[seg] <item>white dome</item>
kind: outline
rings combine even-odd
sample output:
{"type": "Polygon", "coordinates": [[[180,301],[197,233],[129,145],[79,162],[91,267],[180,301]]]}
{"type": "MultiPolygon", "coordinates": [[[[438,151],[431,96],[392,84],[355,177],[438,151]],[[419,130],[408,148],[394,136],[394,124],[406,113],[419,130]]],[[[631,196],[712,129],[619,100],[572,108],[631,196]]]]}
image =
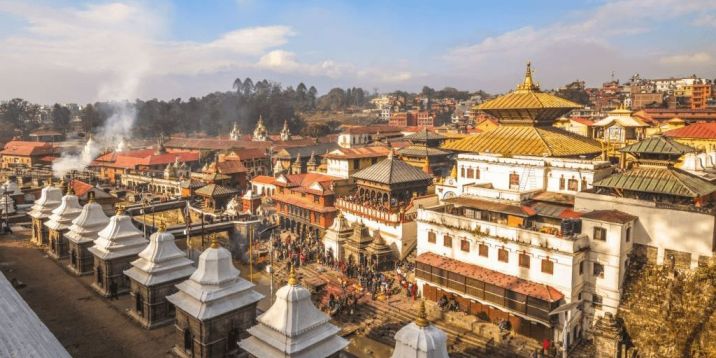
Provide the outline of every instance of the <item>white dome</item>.
{"type": "Polygon", "coordinates": [[[60,206],[53,210],[47,221],[44,225],[52,230],[63,230],[68,228],[76,217],[80,215],[82,208],[79,203],[78,197],[72,194],[68,194],[64,196],[63,195],[60,206]]]}
{"type": "Polygon", "coordinates": [[[62,198],[62,191],[56,187],[48,185],[41,190],[41,195],[39,199],[35,201],[33,206],[31,207],[31,211],[28,213],[31,217],[39,219],[44,219],[51,215],[52,211],[60,205],[62,198]]]}
{"type": "Polygon", "coordinates": [[[125,275],[146,286],[150,286],[180,279],[185,279],[191,275],[195,270],[193,263],[176,245],[174,236],[160,228],[160,231],[155,233],[150,237],[149,244],[143,251],[138,254],[139,258],[131,263],[133,267],[128,270],[124,271],[125,275]]]}
{"type": "Polygon", "coordinates": [[[144,249],[148,242],[144,237],[142,232],[135,227],[131,221],[130,217],[119,212],[117,215],[111,217],[107,226],[98,233],[98,238],[94,241],[95,245],[89,249],[92,254],[102,259],[108,259],[136,255],[144,249]]]}
{"type": "Polygon", "coordinates": [[[425,309],[424,301],[421,301],[418,317],[415,322],[412,322],[400,329],[395,335],[396,344],[393,353],[392,358],[448,358],[447,347],[447,338],[446,334],[436,327],[430,324],[427,320],[425,309]]]}
{"type": "Polygon", "coordinates": [[[99,231],[108,225],[109,219],[104,213],[100,204],[92,201],[88,203],[83,207],[81,212],[78,217],[73,220],[68,232],[65,236],[71,241],[78,243],[92,241],[96,239],[99,231]]]}

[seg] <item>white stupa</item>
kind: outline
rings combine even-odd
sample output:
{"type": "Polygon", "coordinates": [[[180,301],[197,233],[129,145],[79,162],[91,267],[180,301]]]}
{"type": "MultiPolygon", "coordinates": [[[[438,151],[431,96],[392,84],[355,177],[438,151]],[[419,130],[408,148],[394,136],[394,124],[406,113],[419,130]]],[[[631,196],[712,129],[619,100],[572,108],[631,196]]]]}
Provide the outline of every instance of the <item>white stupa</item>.
{"type": "Polygon", "coordinates": [[[428,322],[425,307],[425,303],[421,300],[420,306],[417,319],[400,329],[395,335],[396,344],[391,358],[448,358],[447,347],[447,337],[445,333],[428,322]]]}
{"type": "Polygon", "coordinates": [[[352,228],[341,212],[339,212],[337,217],[334,220],[332,224],[327,230],[322,240],[327,254],[331,252],[335,260],[338,260],[343,257],[343,246],[346,241],[348,241],[353,234],[353,230],[352,228]]]}
{"type": "Polygon", "coordinates": [[[52,212],[48,219],[44,224],[48,229],[60,231],[68,229],[72,225],[72,221],[79,216],[83,209],[80,205],[77,197],[74,193],[70,186],[66,195],[61,198],[61,204],[56,208],[52,212]]]}
{"type": "Polygon", "coordinates": [[[163,283],[189,277],[196,269],[192,266],[193,262],[186,257],[185,253],[178,248],[175,243],[175,237],[170,233],[166,232],[165,224],[161,223],[158,231],[150,236],[149,244],[144,250],[139,253],[139,258],[131,263],[132,267],[124,272],[124,274],[140,284],[147,286],[152,286],[163,283]]]}
{"type": "Polygon", "coordinates": [[[22,195],[23,193],[20,189],[16,181],[12,181],[9,177],[4,184],[0,186],[2,192],[8,192],[8,195],[14,196],[17,195],[22,195]]]}
{"type": "Polygon", "coordinates": [[[98,237],[94,242],[94,246],[88,249],[94,256],[102,260],[109,260],[122,257],[136,255],[144,249],[148,243],[142,232],[134,226],[129,216],[124,214],[123,209],[119,208],[115,216],[110,217],[108,225],[98,233],[98,237]]]}
{"type": "Polygon", "coordinates": [[[100,230],[107,226],[109,219],[103,211],[101,205],[97,203],[91,197],[87,204],[82,209],[81,213],[73,220],[68,232],[64,235],[71,241],[78,244],[94,241],[97,237],[100,230]]]}
{"type": "Polygon", "coordinates": [[[295,272],[292,267],[287,285],[277,290],[275,303],[263,314],[257,318],[258,324],[248,330],[251,336],[239,342],[240,347],[251,355],[258,358],[287,357],[295,358],[326,357],[334,356],[345,348],[349,342],[337,335],[340,329],[329,322],[330,317],[315,307],[311,300],[311,295],[309,291],[298,284],[295,272]]]}
{"type": "Polygon", "coordinates": [[[10,215],[16,213],[15,206],[15,202],[12,196],[17,195],[21,195],[22,193],[17,184],[13,181],[8,178],[6,182],[2,185],[0,185],[0,214],[5,215],[5,214],[10,215]]]}
{"type": "Polygon", "coordinates": [[[42,220],[49,217],[54,209],[60,206],[62,198],[62,192],[59,188],[52,186],[52,182],[50,181],[47,186],[42,189],[40,198],[34,202],[34,204],[28,214],[33,218],[42,220]]]}
{"type": "Polygon", "coordinates": [[[175,307],[202,321],[207,320],[258,302],[265,296],[253,290],[254,284],[241,278],[239,270],[233,265],[231,253],[226,249],[220,246],[215,238],[210,247],[199,256],[197,269],[189,278],[176,286],[179,291],[167,298],[175,307]]]}

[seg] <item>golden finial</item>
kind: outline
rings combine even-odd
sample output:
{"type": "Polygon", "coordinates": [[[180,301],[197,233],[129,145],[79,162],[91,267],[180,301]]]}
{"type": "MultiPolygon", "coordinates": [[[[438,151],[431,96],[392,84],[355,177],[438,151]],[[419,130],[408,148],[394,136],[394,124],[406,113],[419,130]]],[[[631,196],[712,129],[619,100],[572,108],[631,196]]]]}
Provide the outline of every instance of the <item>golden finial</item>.
{"type": "Polygon", "coordinates": [[[419,327],[426,327],[429,325],[429,321],[427,319],[427,315],[426,311],[425,302],[423,298],[420,302],[420,304],[417,317],[415,321],[415,324],[419,327]]]}
{"type": "Polygon", "coordinates": [[[450,176],[454,179],[457,179],[457,173],[458,175],[457,166],[456,164],[454,165],[453,165],[450,176]]]}
{"type": "Polygon", "coordinates": [[[291,268],[289,274],[288,281],[288,285],[294,286],[298,284],[298,281],[296,275],[295,269],[293,265],[291,265],[291,268]]]}
{"type": "Polygon", "coordinates": [[[158,228],[158,232],[166,232],[166,227],[167,229],[166,223],[162,221],[162,222],[159,223],[158,228]]]}
{"type": "Polygon", "coordinates": [[[73,189],[72,182],[73,181],[69,181],[67,187],[67,195],[73,195],[75,194],[73,189]]]}
{"type": "Polygon", "coordinates": [[[537,87],[534,82],[532,76],[531,62],[528,62],[527,65],[526,70],[525,77],[523,81],[520,85],[517,86],[517,90],[521,90],[528,91],[532,90],[537,89],[537,87]]]}
{"type": "Polygon", "coordinates": [[[87,194],[88,198],[88,203],[94,203],[95,201],[95,195],[94,191],[90,190],[87,194]]]}
{"type": "Polygon", "coordinates": [[[119,216],[124,214],[125,212],[125,207],[123,205],[119,204],[116,207],[116,215],[119,216]]]}
{"type": "Polygon", "coordinates": [[[217,237],[214,233],[211,237],[211,243],[210,248],[217,249],[221,246],[220,245],[217,237]]]}

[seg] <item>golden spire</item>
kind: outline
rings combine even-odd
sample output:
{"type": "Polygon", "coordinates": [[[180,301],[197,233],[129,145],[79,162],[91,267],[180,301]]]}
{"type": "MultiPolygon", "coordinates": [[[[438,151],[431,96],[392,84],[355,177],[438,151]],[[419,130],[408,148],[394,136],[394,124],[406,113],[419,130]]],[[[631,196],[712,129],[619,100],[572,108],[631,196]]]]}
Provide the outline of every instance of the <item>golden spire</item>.
{"type": "Polygon", "coordinates": [[[415,324],[419,327],[426,327],[429,325],[429,321],[427,319],[427,315],[426,310],[425,303],[424,299],[421,299],[417,317],[415,321],[415,324]]]}
{"type": "Polygon", "coordinates": [[[162,221],[162,222],[159,223],[158,228],[158,232],[166,232],[166,223],[162,221]]]}
{"type": "Polygon", "coordinates": [[[88,198],[88,203],[94,203],[95,201],[95,195],[94,191],[90,190],[87,194],[88,198]]]}
{"type": "Polygon", "coordinates": [[[291,268],[289,274],[288,281],[288,285],[294,286],[298,284],[298,281],[296,275],[295,269],[293,265],[291,265],[291,268]]]}
{"type": "Polygon", "coordinates": [[[210,248],[217,249],[221,246],[220,245],[217,237],[216,234],[213,234],[211,237],[211,243],[210,248]]]}
{"type": "Polygon", "coordinates": [[[450,176],[454,179],[457,179],[457,173],[458,175],[457,166],[456,164],[454,165],[453,165],[450,176]]]}
{"type": "Polygon", "coordinates": [[[522,83],[518,85],[516,89],[518,90],[527,91],[537,90],[539,88],[538,87],[534,82],[532,77],[531,62],[528,62],[527,65],[526,70],[525,77],[522,83]]]}

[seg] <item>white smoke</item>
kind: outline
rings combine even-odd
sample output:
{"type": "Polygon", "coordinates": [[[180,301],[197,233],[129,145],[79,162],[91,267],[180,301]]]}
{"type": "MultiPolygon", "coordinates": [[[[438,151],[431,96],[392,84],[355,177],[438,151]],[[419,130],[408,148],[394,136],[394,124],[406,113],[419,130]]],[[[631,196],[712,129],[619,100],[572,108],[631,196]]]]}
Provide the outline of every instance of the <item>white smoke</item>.
{"type": "MultiPolygon", "coordinates": [[[[95,135],[79,154],[65,153],[53,163],[53,171],[56,176],[62,176],[74,170],[81,171],[87,168],[98,155],[115,147],[124,138],[131,138],[132,128],[136,119],[136,108],[132,101],[136,99],[139,87],[151,69],[156,55],[153,49],[152,41],[163,27],[163,23],[150,14],[141,4],[135,3],[130,4],[115,3],[107,5],[90,6],[86,17],[92,20],[85,24],[91,28],[93,34],[87,52],[91,52],[98,56],[96,65],[109,71],[102,83],[97,84],[97,101],[110,101],[110,109],[112,113],[101,128],[95,129],[95,135]]],[[[77,33],[79,38],[87,39],[85,28],[77,33]]]]}

